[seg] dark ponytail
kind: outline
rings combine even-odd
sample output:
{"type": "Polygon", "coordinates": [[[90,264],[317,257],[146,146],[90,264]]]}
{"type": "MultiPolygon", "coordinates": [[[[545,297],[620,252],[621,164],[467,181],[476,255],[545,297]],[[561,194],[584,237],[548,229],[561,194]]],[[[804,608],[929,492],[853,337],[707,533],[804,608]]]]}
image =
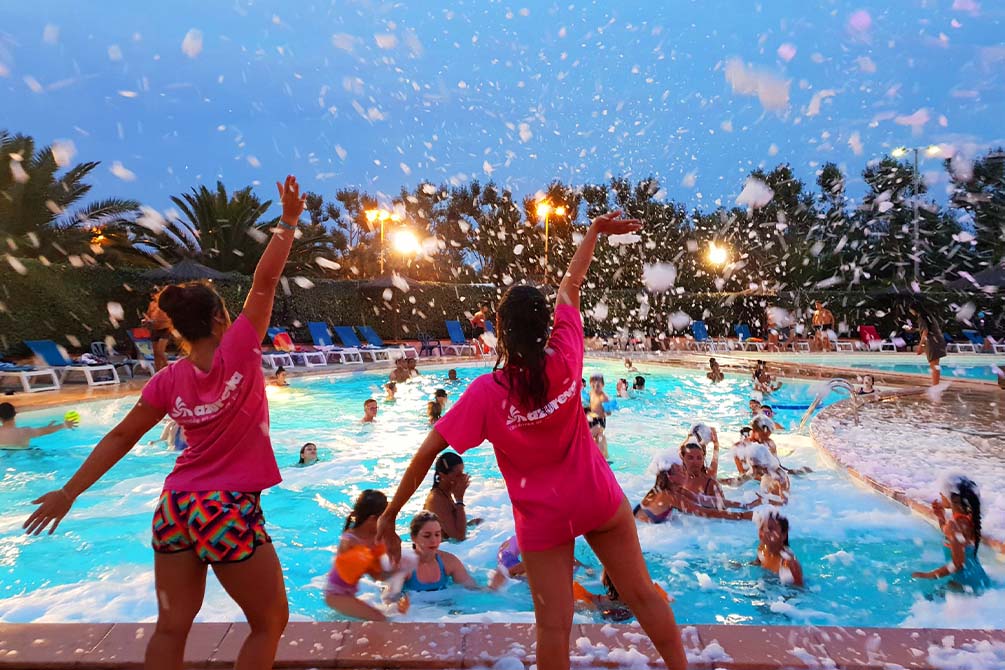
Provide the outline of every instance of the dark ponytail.
{"type": "Polygon", "coordinates": [[[950,501],[960,506],[964,512],[970,515],[975,538],[975,550],[979,548],[981,537],[981,504],[976,484],[970,479],[962,476],[957,483],[956,488],[950,495],[950,501]]]}
{"type": "Polygon", "coordinates": [[[225,307],[222,299],[210,285],[202,282],[189,282],[184,284],[167,286],[157,294],[157,305],[170,318],[173,328],[189,343],[212,336],[215,319],[224,313],[225,307]]]}
{"type": "Polygon", "coordinates": [[[549,381],[545,370],[546,352],[551,322],[551,313],[544,295],[535,286],[517,285],[509,288],[502,297],[498,307],[497,349],[498,355],[494,371],[502,369],[507,378],[510,402],[525,410],[539,409],[547,403],[549,381]]]}
{"type": "Polygon", "coordinates": [[[345,522],[344,531],[358,527],[367,521],[370,517],[379,516],[386,510],[387,504],[387,498],[381,491],[369,489],[363,491],[356,499],[353,509],[347,517],[345,522]]]}
{"type": "Polygon", "coordinates": [[[463,464],[463,460],[461,456],[451,451],[446,451],[437,458],[434,465],[434,471],[433,488],[437,488],[441,480],[441,476],[449,473],[455,466],[463,464]]]}

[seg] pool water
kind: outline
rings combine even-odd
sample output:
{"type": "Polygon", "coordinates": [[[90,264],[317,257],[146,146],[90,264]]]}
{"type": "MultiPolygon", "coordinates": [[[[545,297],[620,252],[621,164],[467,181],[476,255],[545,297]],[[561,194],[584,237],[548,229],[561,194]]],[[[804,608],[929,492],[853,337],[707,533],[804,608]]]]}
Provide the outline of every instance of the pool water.
{"type": "MultiPolygon", "coordinates": [[[[924,357],[913,353],[893,352],[852,353],[846,352],[816,353],[789,353],[755,352],[741,355],[745,358],[794,363],[805,363],[827,367],[860,369],[866,371],[887,372],[930,376],[930,368],[924,357]]],[[[985,381],[996,381],[998,377],[995,368],[1005,369],[1005,356],[988,354],[949,354],[941,360],[941,370],[943,378],[950,379],[985,381]]]]}
{"type": "MultiPolygon", "coordinates": [[[[934,587],[910,578],[911,570],[934,568],[943,561],[940,534],[897,504],[856,486],[844,473],[825,464],[806,438],[780,435],[777,441],[785,465],[813,467],[813,474],[792,479],[790,544],[804,566],[808,588],[793,590],[751,564],[757,545],[753,523],[680,517],[662,526],[639,525],[640,538],[652,576],[675,598],[677,619],[687,623],[831,624],[886,627],[903,623],[934,587]]],[[[80,404],[81,428],[40,439],[32,451],[0,453],[3,477],[0,497],[0,621],[149,621],[156,617],[149,529],[153,506],[175,454],[152,441],[159,436],[159,426],[78,502],[53,537],[26,538],[20,529],[35,497],[65,482],[102,434],[128,411],[134,398],[80,404]]],[[[270,389],[272,438],[285,481],[262,496],[268,527],[283,564],[293,619],[339,619],[323,602],[322,588],[352,499],[364,488],[380,488],[390,495],[427,430],[424,405],[437,388],[446,388],[454,400],[469,381],[488,367],[459,368],[460,382],[446,382],[446,368],[429,368],[421,379],[400,385],[396,403],[381,403],[377,425],[361,426],[363,400],[381,397],[382,372],[294,381],[289,389],[270,389]],[[318,443],[321,462],[309,468],[293,467],[306,440],[318,443]]],[[[614,472],[634,505],[654,483],[647,469],[654,454],[678,446],[692,421],[701,420],[717,425],[726,450],[748,417],[749,378],[731,377],[714,386],[696,372],[642,366],[648,389],[633,399],[622,399],[607,427],[614,472]]],[[[512,534],[512,511],[489,446],[470,450],[464,460],[473,480],[466,497],[468,515],[485,519],[463,543],[444,546],[462,559],[479,583],[486,584],[500,543],[512,534]]],[[[406,620],[532,621],[532,608],[526,583],[514,583],[500,592],[470,592],[457,588],[415,596],[406,620]]],[[[211,578],[200,620],[240,620],[241,613],[211,578]]],[[[807,406],[820,387],[790,381],[770,399],[775,405],[807,406]]],[[[604,372],[611,392],[617,376],[627,376],[619,365],[588,361],[585,373],[604,372]]],[[[64,409],[21,414],[22,425],[36,425],[61,416],[64,409]]],[[[400,516],[400,531],[423,502],[431,477],[400,516]]],[[[777,419],[787,426],[797,426],[804,409],[779,410],[777,419]]],[[[600,592],[599,570],[576,577],[593,592],[600,592]]],[[[577,547],[578,560],[596,568],[597,562],[582,539],[577,547]]],[[[755,483],[725,491],[733,499],[751,499],[755,483]]],[[[376,602],[379,586],[364,580],[361,597],[376,602]]],[[[734,470],[729,457],[723,459],[723,473],[734,470]]]]}

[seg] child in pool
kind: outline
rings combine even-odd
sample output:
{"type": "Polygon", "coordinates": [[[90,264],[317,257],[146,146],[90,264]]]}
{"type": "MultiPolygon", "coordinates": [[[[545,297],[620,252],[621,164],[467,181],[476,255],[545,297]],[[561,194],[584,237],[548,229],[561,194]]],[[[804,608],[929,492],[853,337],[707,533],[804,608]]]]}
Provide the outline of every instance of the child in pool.
{"type": "MultiPolygon", "coordinates": [[[[632,617],[631,611],[621,599],[619,592],[607,573],[603,571],[601,577],[601,581],[606,593],[597,595],[591,593],[575,580],[573,584],[573,594],[577,608],[599,611],[604,619],[617,622],[626,621],[632,617]]],[[[653,587],[667,603],[673,601],[654,580],[653,587]]]]}
{"type": "Polygon", "coordinates": [[[760,542],[757,552],[757,557],[753,563],[779,575],[780,581],[784,584],[799,587],[804,586],[802,567],[789,546],[789,521],[780,511],[772,510],[765,513],[760,513],[755,516],[755,520],[758,526],[758,534],[760,542]]]}
{"type": "Polygon", "coordinates": [[[386,391],[385,402],[392,402],[396,401],[397,382],[392,381],[388,381],[384,386],[386,391]]]}
{"type": "MultiPolygon", "coordinates": [[[[359,581],[365,573],[377,578],[385,575],[380,561],[385,551],[383,545],[376,542],[376,529],[377,519],[387,507],[387,498],[382,492],[374,490],[364,490],[356,500],[352,511],[347,518],[333,565],[329,573],[325,590],[325,601],[328,606],[341,613],[354,618],[373,621],[387,621],[384,613],[356,597],[359,581]]],[[[407,611],[407,600],[398,602],[399,611],[407,611]]]]}
{"type": "Polygon", "coordinates": [[[992,584],[979,560],[977,551],[981,541],[981,506],[978,487],[975,482],[963,475],[950,475],[944,480],[941,498],[932,503],[932,509],[945,536],[946,564],[930,571],[912,573],[912,577],[926,579],[939,579],[950,577],[949,587],[955,590],[979,592],[992,584]]]}
{"type": "Polygon", "coordinates": [[[605,403],[609,402],[610,398],[604,391],[604,377],[600,374],[595,374],[590,376],[590,408],[588,416],[589,428],[596,444],[604,458],[609,461],[608,446],[605,433],[608,412],[605,403]]]}
{"type": "MultiPolygon", "coordinates": [[[[526,576],[526,569],[523,564],[520,549],[517,538],[513,535],[501,544],[497,553],[497,567],[490,582],[490,589],[494,590],[499,588],[510,579],[518,579],[526,576]]],[[[574,558],[574,570],[583,567],[587,575],[592,575],[593,571],[574,558]]]]}
{"type": "Polygon", "coordinates": [[[617,383],[616,389],[617,391],[617,397],[622,398],[630,398],[628,383],[627,379],[620,378],[617,383]]]}
{"type": "Polygon", "coordinates": [[[442,416],[442,406],[439,402],[433,401],[428,402],[426,411],[428,420],[430,426],[434,425],[442,416]]]}

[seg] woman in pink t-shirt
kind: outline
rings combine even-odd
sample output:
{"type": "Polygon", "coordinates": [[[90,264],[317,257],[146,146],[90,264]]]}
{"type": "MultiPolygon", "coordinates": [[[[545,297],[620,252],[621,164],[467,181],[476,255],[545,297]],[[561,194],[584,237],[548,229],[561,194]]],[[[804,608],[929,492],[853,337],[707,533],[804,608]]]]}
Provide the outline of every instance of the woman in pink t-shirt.
{"type": "Polygon", "coordinates": [[[271,668],[279,640],[288,619],[288,606],[281,566],[266,530],[258,495],[281,480],[269,437],[269,421],[260,345],[270,321],[275,291],[290,251],[305,200],[294,177],[288,175],[284,185],[277,184],[284,213],[259,262],[241,314],[232,324],[222,298],[210,287],[199,282],[167,287],[158,295],[158,303],[184,341],[187,356],[160,370],[145,386],[138,402],[125,418],[102,439],[83,464],[64,486],[32,502],[40,505],[23,525],[29,533],[54,532],[76,499],[131,450],[138,440],[167,414],[183,428],[188,443],[166,480],[153,519],[155,586],[158,597],[158,621],[146,649],[145,668],[181,668],[188,631],[203,602],[207,566],[212,566],[217,578],[246,615],[251,630],[238,655],[236,668],[271,668]]]}
{"type": "Polygon", "coordinates": [[[569,668],[569,639],[573,616],[574,541],[583,534],[668,666],[683,670],[687,660],[673,614],[663,597],[654,588],[643,559],[632,511],[608,464],[596,449],[580,401],[584,346],[579,296],[599,235],[628,233],[640,229],[638,221],[621,219],[619,211],[595,219],[576,252],[559,290],[553,321],[545,296],[535,287],[515,286],[506,291],[497,309],[498,360],[493,372],[478,377],[430,432],[412,460],[393,499],[378,522],[378,537],[387,544],[393,557],[400,553],[400,540],[395,531],[396,516],[421,484],[438,454],[449,446],[461,453],[488,440],[492,445],[512,503],[516,532],[534,601],[537,630],[537,665],[542,670],[569,668]]]}

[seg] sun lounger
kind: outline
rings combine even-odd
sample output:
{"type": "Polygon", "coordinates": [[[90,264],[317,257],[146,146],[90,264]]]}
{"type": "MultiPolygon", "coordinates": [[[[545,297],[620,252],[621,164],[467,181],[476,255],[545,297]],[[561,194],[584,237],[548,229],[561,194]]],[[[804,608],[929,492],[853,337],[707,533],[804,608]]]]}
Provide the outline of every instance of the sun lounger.
{"type": "Polygon", "coordinates": [[[324,353],[330,362],[349,363],[362,363],[362,356],[359,349],[335,346],[328,324],[321,322],[308,322],[308,328],[312,338],[315,349],[324,353]]]}
{"type": "Polygon", "coordinates": [[[327,358],[324,352],[313,350],[298,349],[285,329],[272,327],[267,330],[267,335],[278,353],[287,354],[292,361],[294,365],[300,364],[304,367],[321,367],[327,365],[327,358]]]}
{"type": "Polygon", "coordinates": [[[55,390],[59,390],[60,382],[55,371],[51,368],[43,368],[39,369],[32,366],[21,366],[8,363],[0,363],[0,386],[6,377],[16,377],[20,383],[22,390],[27,393],[55,390]],[[33,381],[41,382],[33,385],[33,381]],[[47,378],[50,383],[44,383],[47,378]]]}
{"type": "Polygon", "coordinates": [[[693,341],[689,343],[690,348],[701,351],[701,350],[715,352],[717,347],[715,342],[708,334],[707,326],[704,321],[699,320],[691,322],[691,327],[693,335],[693,341]]]}
{"type": "Polygon", "coordinates": [[[155,372],[151,361],[135,359],[129,357],[118,353],[104,341],[96,341],[90,343],[90,351],[93,356],[107,361],[118,368],[124,368],[130,378],[134,377],[137,369],[148,370],[152,376],[155,372]]]}
{"type": "Polygon", "coordinates": [[[71,374],[82,374],[88,386],[97,386],[115,384],[119,384],[120,380],[115,366],[107,364],[93,366],[75,363],[51,340],[28,340],[24,343],[32,352],[48,366],[60,372],[59,383],[63,384],[71,374]],[[111,378],[103,379],[96,377],[96,373],[109,373],[111,378]]]}
{"type": "Polygon", "coordinates": [[[418,353],[414,347],[401,345],[397,347],[388,347],[373,328],[369,326],[362,325],[355,327],[366,340],[369,345],[379,349],[387,349],[393,358],[418,358],[418,353]]]}
{"type": "Polygon", "coordinates": [[[738,338],[741,350],[748,351],[763,351],[765,347],[765,343],[761,341],[753,341],[748,324],[739,324],[733,327],[738,338]]]}
{"type": "Polygon", "coordinates": [[[875,327],[870,325],[861,325],[859,329],[860,338],[867,350],[874,351],[882,351],[886,350],[897,351],[897,346],[892,342],[884,339],[880,337],[875,327]]]}
{"type": "Polygon", "coordinates": [[[467,355],[475,355],[475,348],[465,337],[460,322],[456,320],[449,320],[445,322],[451,342],[441,346],[446,350],[452,350],[455,355],[466,355],[462,352],[471,352],[467,355]]]}
{"type": "Polygon", "coordinates": [[[334,326],[334,330],[336,334],[345,346],[358,350],[361,355],[369,356],[371,360],[375,362],[379,360],[390,360],[389,350],[382,348],[377,348],[367,345],[363,345],[351,326],[334,326]]]}

